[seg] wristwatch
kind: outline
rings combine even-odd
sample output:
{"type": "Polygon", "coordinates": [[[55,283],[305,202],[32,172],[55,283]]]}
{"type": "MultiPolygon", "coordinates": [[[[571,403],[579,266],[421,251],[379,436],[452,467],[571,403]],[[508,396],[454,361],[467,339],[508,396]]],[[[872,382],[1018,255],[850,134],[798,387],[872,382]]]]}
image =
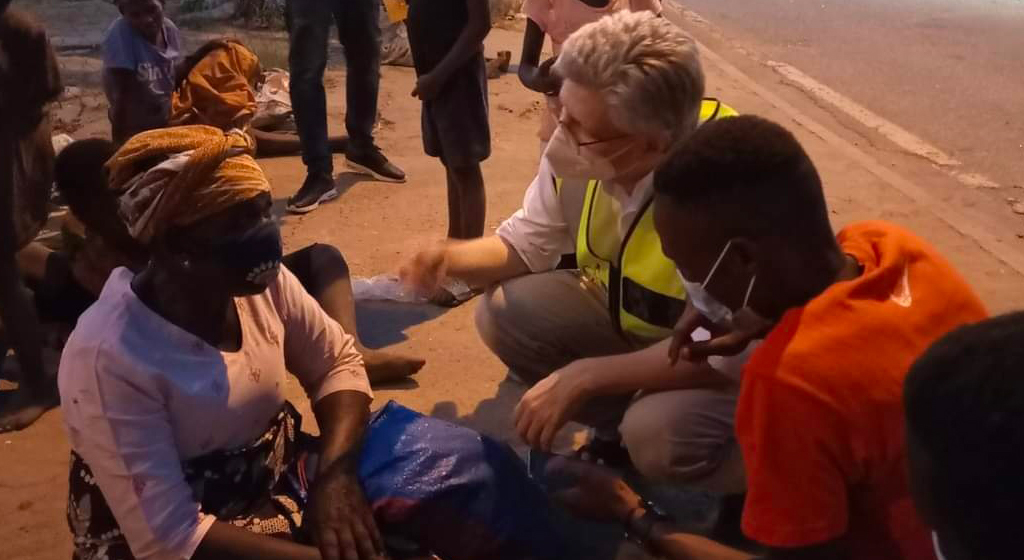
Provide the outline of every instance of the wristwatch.
{"type": "Polygon", "coordinates": [[[641,500],[640,505],[632,509],[624,521],[626,539],[654,556],[658,556],[658,551],[654,549],[652,539],[653,530],[656,524],[661,523],[673,524],[675,519],[648,500],[641,500]],[[633,516],[638,509],[644,511],[638,518],[633,516]]]}

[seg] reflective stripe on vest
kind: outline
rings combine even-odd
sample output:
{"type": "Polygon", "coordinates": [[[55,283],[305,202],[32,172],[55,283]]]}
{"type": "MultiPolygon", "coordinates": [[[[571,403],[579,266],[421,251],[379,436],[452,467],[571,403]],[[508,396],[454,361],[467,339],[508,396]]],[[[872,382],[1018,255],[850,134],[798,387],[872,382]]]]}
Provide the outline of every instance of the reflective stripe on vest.
{"type": "MultiPolygon", "coordinates": [[[[583,207],[577,231],[576,264],[586,278],[606,289],[610,314],[618,330],[629,339],[641,345],[651,343],[669,337],[685,306],[685,291],[674,263],[664,256],[653,218],[653,196],[644,203],[620,241],[619,236],[621,209],[619,203],[604,191],[598,180],[585,181],[583,207]]],[[[736,111],[714,98],[702,101],[700,122],[738,115],[736,111]]],[[[559,196],[572,196],[581,189],[563,188],[564,179],[555,178],[555,188],[559,196]]],[[[563,208],[573,207],[567,201],[563,201],[563,208]]]]}

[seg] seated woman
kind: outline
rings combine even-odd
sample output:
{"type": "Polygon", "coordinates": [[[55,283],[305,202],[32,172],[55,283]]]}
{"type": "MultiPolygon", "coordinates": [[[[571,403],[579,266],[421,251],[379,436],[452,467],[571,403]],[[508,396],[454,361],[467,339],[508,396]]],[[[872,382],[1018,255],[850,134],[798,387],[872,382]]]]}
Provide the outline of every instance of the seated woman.
{"type": "MultiPolygon", "coordinates": [[[[37,291],[37,302],[51,302],[41,307],[73,324],[81,313],[95,300],[113,270],[123,266],[137,272],[142,270],[150,258],[149,250],[131,236],[119,215],[117,198],[108,190],[104,163],[113,156],[116,150],[113,143],[104,139],[86,139],[71,144],[57,157],[55,175],[57,186],[72,212],[85,226],[85,237],[77,242],[65,244],[76,246],[76,250],[68,254],[50,252],[37,258],[42,264],[38,268],[46,270],[46,289],[37,291]],[[41,299],[38,294],[50,294],[41,299]]],[[[320,304],[326,313],[354,337],[356,348],[363,356],[368,376],[373,385],[397,380],[416,374],[425,364],[423,359],[367,348],[362,344],[356,331],[356,317],[348,266],[341,252],[331,245],[318,243],[285,255],[283,261],[285,265],[320,304]]]]}
{"type": "Polygon", "coordinates": [[[130,235],[151,251],[151,260],[137,275],[124,267],[113,271],[98,300],[80,319],[66,346],[59,373],[60,394],[73,452],[68,513],[77,558],[140,559],[262,559],[377,558],[384,549],[355,472],[360,441],[367,422],[372,393],[353,337],[327,315],[282,263],[282,241],[271,213],[270,186],[253,157],[250,137],[199,125],[146,132],[130,139],[109,162],[111,190],[119,197],[130,235]],[[317,440],[300,432],[300,416],[285,399],[286,370],[296,375],[310,399],[323,437],[317,440]],[[319,550],[298,542],[319,542],[319,550]]]}

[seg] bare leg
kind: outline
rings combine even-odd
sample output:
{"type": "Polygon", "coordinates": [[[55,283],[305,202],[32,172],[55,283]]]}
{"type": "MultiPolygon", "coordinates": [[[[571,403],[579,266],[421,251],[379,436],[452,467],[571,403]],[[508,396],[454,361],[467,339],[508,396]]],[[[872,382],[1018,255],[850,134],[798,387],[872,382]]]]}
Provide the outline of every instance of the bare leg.
{"type": "Polygon", "coordinates": [[[415,374],[426,364],[422,359],[366,348],[359,338],[353,297],[348,266],[340,252],[332,246],[324,244],[315,244],[288,256],[285,263],[296,275],[310,294],[316,299],[327,314],[341,325],[346,332],[354,336],[357,348],[363,356],[370,382],[374,384],[396,381],[415,374]]]}
{"type": "Polygon", "coordinates": [[[481,169],[479,163],[469,166],[453,168],[448,168],[448,190],[450,219],[449,238],[460,239],[469,239],[481,237],[484,232],[486,213],[486,194],[481,169]]]}
{"type": "MultiPolygon", "coordinates": [[[[301,154],[301,144],[299,139],[296,135],[283,133],[263,131],[258,129],[253,129],[252,133],[257,142],[257,157],[273,157],[297,155],[301,154]]],[[[348,142],[347,136],[332,136],[327,139],[332,152],[337,153],[345,153],[348,142]]]]}
{"type": "Polygon", "coordinates": [[[33,423],[47,410],[58,404],[55,379],[46,374],[43,361],[42,342],[42,330],[32,301],[21,280],[16,261],[15,228],[13,217],[13,160],[15,141],[11,136],[11,127],[6,125],[0,129],[0,330],[17,355],[21,373],[19,387],[0,410],[0,432],[23,429],[33,423]]]}

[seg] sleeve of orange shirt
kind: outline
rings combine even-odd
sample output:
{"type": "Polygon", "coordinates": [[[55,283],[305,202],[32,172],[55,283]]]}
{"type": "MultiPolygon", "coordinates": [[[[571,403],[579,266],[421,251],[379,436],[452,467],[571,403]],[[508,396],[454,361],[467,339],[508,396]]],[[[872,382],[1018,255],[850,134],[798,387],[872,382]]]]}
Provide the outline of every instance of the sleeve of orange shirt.
{"type": "Polygon", "coordinates": [[[752,423],[745,432],[753,445],[743,444],[748,490],[743,520],[743,529],[747,536],[766,546],[788,548],[822,544],[846,534],[848,525],[847,481],[851,479],[850,466],[854,464],[847,451],[836,443],[849,441],[849,437],[834,409],[797,387],[771,379],[755,379],[744,390],[752,413],[747,416],[752,423]]]}

